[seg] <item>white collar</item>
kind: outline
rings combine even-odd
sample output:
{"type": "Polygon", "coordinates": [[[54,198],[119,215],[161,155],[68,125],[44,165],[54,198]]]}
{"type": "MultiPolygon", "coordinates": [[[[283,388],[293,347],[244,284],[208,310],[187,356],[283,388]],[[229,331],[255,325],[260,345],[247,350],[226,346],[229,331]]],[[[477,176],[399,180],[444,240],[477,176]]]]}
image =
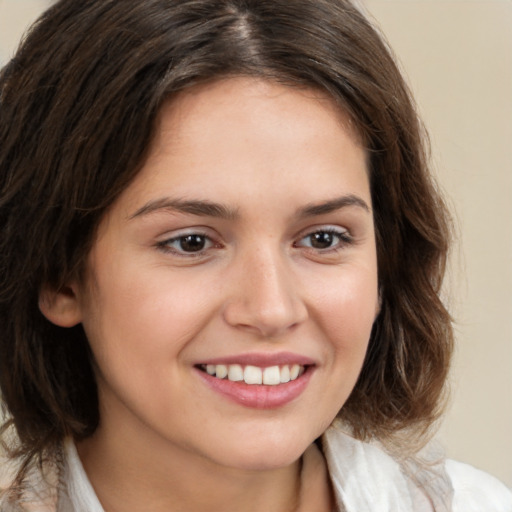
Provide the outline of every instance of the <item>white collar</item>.
{"type": "Polygon", "coordinates": [[[67,438],[64,443],[65,467],[63,478],[66,487],[67,495],[60,494],[58,512],[105,512],[100,503],[88,478],[78,455],[75,444],[71,438],[67,438]]]}
{"type": "Polygon", "coordinates": [[[324,435],[322,442],[332,484],[340,510],[348,512],[359,512],[369,510],[375,512],[447,512],[451,510],[453,491],[450,481],[444,469],[444,462],[422,465],[413,461],[400,464],[377,445],[359,441],[343,432],[338,426],[331,426],[324,435]]]}

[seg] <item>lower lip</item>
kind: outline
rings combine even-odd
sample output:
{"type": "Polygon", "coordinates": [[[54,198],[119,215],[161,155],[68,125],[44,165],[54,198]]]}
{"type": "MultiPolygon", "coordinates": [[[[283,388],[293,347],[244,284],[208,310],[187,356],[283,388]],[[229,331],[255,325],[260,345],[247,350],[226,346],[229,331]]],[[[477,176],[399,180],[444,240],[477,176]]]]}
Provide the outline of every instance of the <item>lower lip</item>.
{"type": "Polygon", "coordinates": [[[313,367],[306,367],[306,371],[298,378],[290,382],[272,386],[270,385],[249,385],[242,381],[234,382],[227,379],[220,379],[212,376],[199,369],[195,369],[206,384],[213,390],[239,404],[250,408],[261,409],[272,409],[284,406],[300,396],[307,386],[313,372],[313,367]]]}

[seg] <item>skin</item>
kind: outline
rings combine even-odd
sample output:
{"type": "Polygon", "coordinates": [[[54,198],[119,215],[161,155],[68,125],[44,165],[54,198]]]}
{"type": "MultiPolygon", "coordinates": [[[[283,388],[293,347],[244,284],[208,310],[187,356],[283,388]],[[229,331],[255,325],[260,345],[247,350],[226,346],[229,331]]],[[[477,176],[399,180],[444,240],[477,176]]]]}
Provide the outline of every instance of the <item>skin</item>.
{"type": "Polygon", "coordinates": [[[78,445],[80,457],[106,512],[144,510],[161,511],[276,511],[303,510],[309,501],[328,511],[333,503],[323,459],[311,443],[326,430],[350,394],[360,372],[378,305],[376,246],[365,154],[346,116],[324,94],[249,78],[233,78],[188,90],[163,107],[156,136],[144,167],[103,219],[90,255],[87,284],[70,283],[68,288],[40,303],[43,313],[58,325],[70,326],[82,321],[96,361],[101,423],[96,434],[78,445]],[[250,354],[270,355],[285,352],[309,358],[314,362],[304,391],[285,405],[268,409],[245,407],[207,386],[195,365],[208,359],[250,354]],[[184,251],[184,235],[197,234],[200,250],[184,251]],[[193,212],[176,209],[177,201],[203,201],[193,212]],[[220,204],[222,208],[205,210],[204,202],[220,204]],[[315,236],[324,242],[319,248],[315,236]]]}

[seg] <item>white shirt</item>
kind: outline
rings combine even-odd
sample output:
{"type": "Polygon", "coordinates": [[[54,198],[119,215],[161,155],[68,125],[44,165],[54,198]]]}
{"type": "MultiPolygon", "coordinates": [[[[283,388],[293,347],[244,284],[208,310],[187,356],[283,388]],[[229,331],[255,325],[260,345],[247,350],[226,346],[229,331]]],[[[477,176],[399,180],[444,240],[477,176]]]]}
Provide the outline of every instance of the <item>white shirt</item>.
{"type": "Polygon", "coordinates": [[[478,470],[469,465],[449,460],[442,460],[426,468],[418,464],[412,465],[400,464],[383,450],[377,446],[354,439],[332,426],[324,436],[324,453],[328,463],[331,479],[338,503],[343,505],[347,512],[512,512],[512,492],[501,482],[487,473],[478,470]]]}

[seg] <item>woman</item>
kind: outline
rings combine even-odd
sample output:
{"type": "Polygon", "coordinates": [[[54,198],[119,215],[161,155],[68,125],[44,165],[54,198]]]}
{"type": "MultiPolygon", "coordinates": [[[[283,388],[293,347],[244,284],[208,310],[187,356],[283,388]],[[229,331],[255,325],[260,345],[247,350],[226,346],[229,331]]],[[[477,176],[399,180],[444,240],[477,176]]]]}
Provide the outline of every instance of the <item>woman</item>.
{"type": "Polygon", "coordinates": [[[409,93],[384,43],[359,10],[347,1],[139,0],[63,0],[42,16],[1,76],[0,144],[1,196],[1,387],[10,422],[3,430],[8,452],[2,510],[183,510],[348,511],[373,510],[512,510],[510,494],[499,482],[462,465],[418,455],[442,409],[452,343],[450,317],[439,298],[448,242],[448,215],[428,173],[422,132],[409,93]]]}

